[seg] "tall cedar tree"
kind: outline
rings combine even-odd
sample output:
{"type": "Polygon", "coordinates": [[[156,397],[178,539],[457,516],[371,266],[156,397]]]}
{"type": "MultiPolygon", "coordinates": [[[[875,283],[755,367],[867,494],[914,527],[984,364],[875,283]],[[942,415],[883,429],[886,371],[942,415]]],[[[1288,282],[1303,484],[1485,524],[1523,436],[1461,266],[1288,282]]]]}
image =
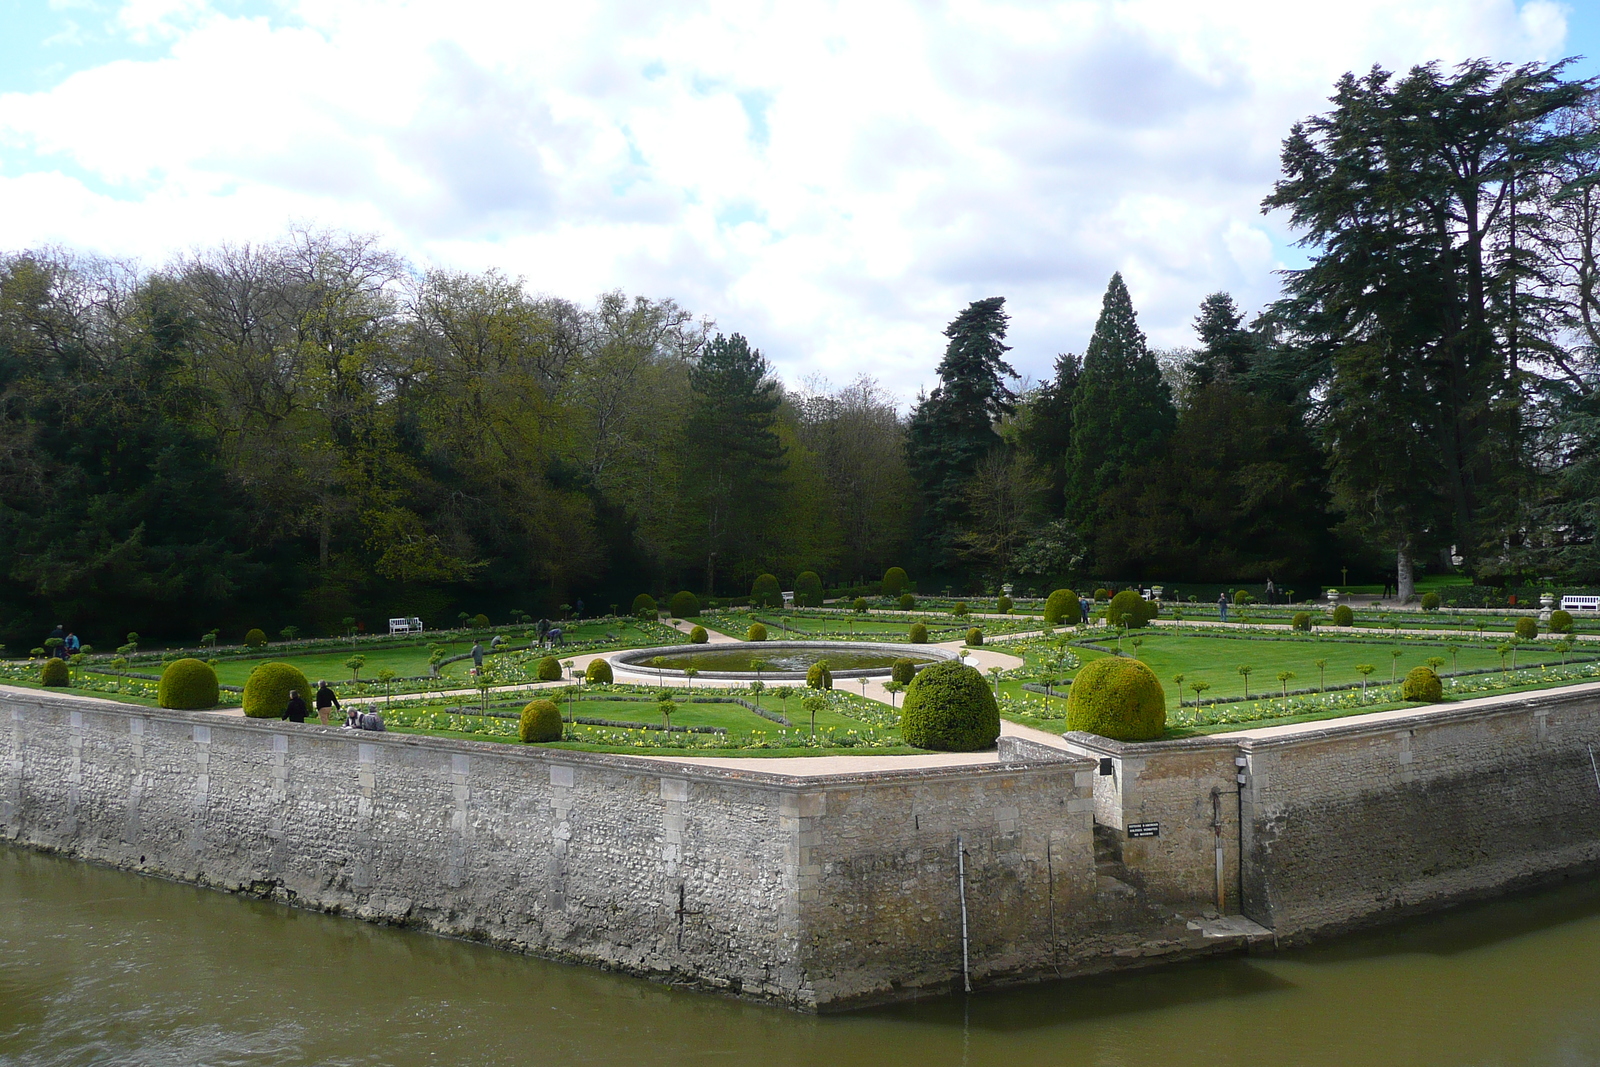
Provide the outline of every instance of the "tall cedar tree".
{"type": "Polygon", "coordinates": [[[1191,364],[1192,381],[1198,386],[1238,381],[1249,373],[1256,344],[1255,338],[1241,326],[1242,316],[1229,293],[1219,292],[1206,296],[1194,324],[1202,346],[1191,364]]]}
{"type": "Polygon", "coordinates": [[[950,341],[937,371],[941,382],[930,394],[920,397],[908,426],[907,461],[920,498],[919,553],[926,565],[949,571],[959,558],[955,540],[967,524],[966,483],[973,477],[981,460],[1001,443],[993,427],[1000,418],[1011,413],[1015,397],[1005,381],[1018,375],[1003,357],[1010,347],[1003,343],[1008,323],[1003,296],[974,301],[943,331],[950,341]]]}
{"type": "Polygon", "coordinates": [[[743,560],[780,495],[787,457],[777,431],[777,414],[782,394],[765,358],[740,333],[727,337],[719,335],[708,343],[690,372],[692,399],[688,422],[689,476],[686,481],[701,505],[703,545],[706,555],[705,592],[714,595],[718,557],[735,565],[743,560]]]}
{"type": "Polygon", "coordinates": [[[1573,139],[1548,121],[1553,114],[1578,102],[1593,83],[1562,81],[1562,64],[1516,68],[1474,59],[1446,77],[1435,64],[1414,68],[1399,81],[1377,67],[1362,79],[1348,73],[1338,82],[1332,111],[1297,124],[1282,146],[1283,177],[1263,208],[1287,208],[1313,254],[1311,266],[1291,274],[1280,316],[1296,319],[1310,359],[1324,364],[1335,499],[1362,535],[1395,551],[1401,596],[1411,595],[1412,559],[1424,546],[1457,543],[1496,556],[1523,521],[1518,511],[1525,469],[1518,345],[1528,346],[1530,323],[1518,310],[1517,287],[1538,222],[1518,207],[1517,194],[1543,180],[1573,139]]]}
{"type": "Polygon", "coordinates": [[[1068,510],[1087,536],[1097,528],[1102,494],[1118,485],[1128,470],[1156,458],[1173,429],[1175,417],[1171,394],[1137,324],[1131,299],[1119,272],[1110,278],[1097,324],[1086,351],[1074,399],[1071,443],[1068,451],[1066,495],[1068,510]]]}
{"type": "Polygon", "coordinates": [[[1064,511],[1068,453],[1071,443],[1072,411],[1081,370],[1081,360],[1075,354],[1059,354],[1055,363],[1053,378],[1028,394],[1018,408],[1015,442],[1028,457],[1044,482],[1043,508],[1048,514],[1059,515],[1064,511]]]}

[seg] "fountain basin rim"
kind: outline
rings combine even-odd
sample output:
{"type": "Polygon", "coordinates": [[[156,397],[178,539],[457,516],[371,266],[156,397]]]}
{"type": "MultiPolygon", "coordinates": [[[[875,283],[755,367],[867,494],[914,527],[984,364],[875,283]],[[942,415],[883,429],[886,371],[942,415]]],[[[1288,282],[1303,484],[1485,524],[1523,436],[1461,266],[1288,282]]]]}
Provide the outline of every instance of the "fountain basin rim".
{"type": "MultiPolygon", "coordinates": [[[[614,667],[665,678],[688,678],[681,669],[650,666],[640,661],[659,655],[690,655],[700,651],[719,650],[800,648],[825,650],[886,652],[890,650],[902,650],[932,660],[960,659],[964,655],[935,645],[877,642],[775,640],[754,642],[722,642],[699,645],[675,645],[622,651],[607,657],[614,667]]],[[[753,671],[702,671],[695,676],[701,680],[805,680],[806,670],[764,670],[758,675],[753,671]]],[[[882,677],[888,676],[893,668],[886,666],[879,668],[830,671],[835,680],[882,677]]]]}

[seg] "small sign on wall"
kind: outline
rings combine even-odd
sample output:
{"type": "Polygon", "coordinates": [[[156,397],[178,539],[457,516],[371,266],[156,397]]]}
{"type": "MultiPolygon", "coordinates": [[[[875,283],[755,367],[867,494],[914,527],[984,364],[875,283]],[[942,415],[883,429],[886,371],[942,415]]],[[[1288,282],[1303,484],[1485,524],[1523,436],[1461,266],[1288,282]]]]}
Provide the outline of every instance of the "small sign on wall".
{"type": "Polygon", "coordinates": [[[1127,826],[1127,837],[1132,838],[1151,838],[1158,837],[1160,832],[1160,824],[1156,821],[1146,823],[1132,823],[1127,826]]]}

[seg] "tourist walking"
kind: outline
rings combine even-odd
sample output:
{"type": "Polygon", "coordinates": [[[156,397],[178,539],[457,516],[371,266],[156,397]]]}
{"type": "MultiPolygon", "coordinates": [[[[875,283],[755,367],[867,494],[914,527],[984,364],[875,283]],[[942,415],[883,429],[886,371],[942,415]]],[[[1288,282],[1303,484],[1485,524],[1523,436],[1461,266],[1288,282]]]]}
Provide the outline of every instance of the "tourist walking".
{"type": "Polygon", "coordinates": [[[297,689],[290,689],[286,708],[282,717],[289,721],[303,724],[306,720],[308,711],[306,703],[297,689]]]}
{"type": "Polygon", "coordinates": [[[327,680],[323,680],[318,683],[319,687],[315,695],[315,706],[321,724],[330,726],[330,708],[338,708],[342,711],[342,706],[327,680]]]}
{"type": "Polygon", "coordinates": [[[1090,602],[1088,598],[1084,597],[1079,597],[1080,615],[1080,625],[1087,625],[1090,620],[1090,602]]]}
{"type": "Polygon", "coordinates": [[[546,618],[542,618],[537,622],[536,630],[538,637],[538,641],[541,646],[545,644],[547,636],[551,628],[551,622],[546,618]]]}
{"type": "Polygon", "coordinates": [[[1226,592],[1219,595],[1218,605],[1220,621],[1227,622],[1228,602],[1226,592]]]}
{"type": "Polygon", "coordinates": [[[481,642],[476,640],[471,650],[472,659],[476,670],[481,670],[484,660],[484,650],[481,642]]]}

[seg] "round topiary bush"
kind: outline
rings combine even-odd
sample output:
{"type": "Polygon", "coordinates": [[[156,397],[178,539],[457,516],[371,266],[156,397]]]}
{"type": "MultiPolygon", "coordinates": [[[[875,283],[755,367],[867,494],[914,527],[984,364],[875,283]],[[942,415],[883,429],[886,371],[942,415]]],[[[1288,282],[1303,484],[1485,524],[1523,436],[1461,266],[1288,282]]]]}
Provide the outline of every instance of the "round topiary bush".
{"type": "Polygon", "coordinates": [[[963,601],[958,601],[951,607],[950,612],[953,616],[960,618],[969,615],[969,609],[967,603],[963,601]]]}
{"type": "Polygon", "coordinates": [[[752,591],[751,595],[752,603],[756,607],[779,608],[783,607],[783,601],[781,588],[776,577],[770,574],[762,574],[756,578],[752,586],[752,591]]]}
{"type": "Polygon", "coordinates": [[[1008,614],[1012,613],[1014,603],[1011,597],[1003,595],[998,598],[997,603],[998,614],[1008,614]]]}
{"type": "Polygon", "coordinates": [[[1143,627],[1158,614],[1159,606],[1152,601],[1146,600],[1133,590],[1123,590],[1112,597],[1107,610],[1107,620],[1112,627],[1123,626],[1134,629],[1143,627]]]}
{"type": "Polygon", "coordinates": [[[48,687],[67,687],[70,682],[70,673],[66,661],[59,658],[53,657],[45,660],[41,668],[41,684],[48,687]]]}
{"type": "Polygon", "coordinates": [[[1341,604],[1336,606],[1333,612],[1333,620],[1335,625],[1341,627],[1349,627],[1353,626],[1354,617],[1352,609],[1346,605],[1341,604]]]}
{"type": "Polygon", "coordinates": [[[983,645],[983,633],[981,629],[977,627],[972,627],[967,630],[965,638],[965,643],[969,646],[977,647],[983,645]]]}
{"type": "Polygon", "coordinates": [[[253,628],[246,632],[244,639],[244,643],[249,647],[256,648],[263,647],[267,642],[267,638],[264,632],[258,628],[253,628]]]}
{"type": "Polygon", "coordinates": [[[901,658],[894,661],[891,668],[891,680],[901,684],[909,684],[917,673],[915,661],[909,658],[901,658]]]}
{"type": "Polygon", "coordinates": [[[1070,624],[1077,623],[1081,617],[1078,596],[1073,590],[1059,589],[1049,594],[1045,604],[1043,622],[1048,626],[1055,626],[1066,622],[1070,624]]]}
{"type": "Polygon", "coordinates": [[[697,617],[700,613],[700,606],[698,598],[692,593],[687,591],[681,591],[673,595],[670,601],[669,610],[672,617],[682,619],[697,617]]]}
{"type": "Polygon", "coordinates": [[[1552,632],[1565,634],[1572,632],[1573,622],[1573,617],[1568,611],[1557,609],[1551,613],[1549,627],[1552,632]]]}
{"type": "Polygon", "coordinates": [[[1123,741],[1144,741],[1159,738],[1164,732],[1166,719],[1164,690],[1151,668],[1138,660],[1119,657],[1106,657],[1090,661],[1081,668],[1069,689],[1067,713],[1068,728],[1123,741]]]}
{"type": "Polygon", "coordinates": [[[562,666],[555,656],[547,656],[540,660],[536,669],[536,677],[541,681],[554,681],[562,679],[562,666]]]}
{"type": "Polygon", "coordinates": [[[298,668],[289,663],[276,661],[262,664],[256,667],[249,676],[244,687],[242,702],[245,716],[262,718],[282,718],[287,707],[290,690],[296,690],[309,704],[313,696],[313,689],[308,679],[298,668]]]}
{"type": "Polygon", "coordinates": [[[1416,701],[1430,703],[1440,702],[1442,695],[1442,682],[1434,670],[1426,666],[1419,666],[1410,670],[1404,678],[1402,686],[1402,698],[1407,701],[1416,701]]]}
{"type": "Polygon", "coordinates": [[[825,690],[833,688],[833,677],[825,660],[818,660],[807,669],[806,686],[813,689],[825,690]]]}
{"type": "Polygon", "coordinates": [[[749,642],[765,641],[767,638],[767,628],[761,623],[757,622],[751,624],[747,631],[745,640],[749,642]]]}
{"type": "Polygon", "coordinates": [[[1312,627],[1312,622],[1310,614],[1306,612],[1297,612],[1293,617],[1291,621],[1291,626],[1293,630],[1304,632],[1309,632],[1312,627]]]}
{"type": "Polygon", "coordinates": [[[915,644],[925,644],[928,640],[928,633],[926,625],[922,623],[915,623],[909,628],[908,637],[908,642],[915,644]]]}
{"type": "Polygon", "coordinates": [[[1098,588],[1095,590],[1094,599],[1097,601],[1101,601],[1108,600],[1111,595],[1110,591],[1104,588],[1098,588]]]}
{"type": "Polygon", "coordinates": [[[979,671],[956,660],[943,660],[917,672],[907,689],[901,712],[900,726],[903,739],[915,747],[944,751],[975,751],[992,747],[1000,733],[999,711],[994,696],[979,671]]]}
{"type": "Polygon", "coordinates": [[[1530,640],[1536,638],[1538,634],[1538,625],[1536,619],[1529,617],[1521,617],[1516,620],[1515,627],[1515,633],[1518,638],[1524,640],[1530,640]]]}
{"type": "Polygon", "coordinates": [[[632,605],[631,613],[636,617],[647,620],[654,620],[658,618],[658,607],[655,600],[649,594],[641,593],[635,599],[632,605]]]}
{"type": "Polygon", "coordinates": [[[886,571],[883,579],[882,590],[884,596],[891,597],[897,596],[906,591],[906,587],[909,581],[906,571],[899,567],[891,567],[886,571]]]}
{"type": "Polygon", "coordinates": [[[563,734],[563,721],[557,705],[549,699],[537,699],[528,703],[521,713],[518,732],[519,740],[524,743],[546,743],[560,741],[563,734]]]}
{"type": "Polygon", "coordinates": [[[488,628],[490,624],[490,620],[485,614],[479,613],[472,618],[471,622],[473,627],[477,629],[483,629],[488,628]]]}
{"type": "Polygon", "coordinates": [[[799,607],[822,607],[824,598],[824,592],[820,577],[815,571],[803,571],[797,577],[795,583],[795,604],[799,607]]]}
{"type": "Polygon", "coordinates": [[[206,662],[193,658],[185,658],[174,661],[164,669],[158,685],[158,704],[161,708],[180,710],[197,710],[215,707],[220,696],[216,671],[206,662]]]}
{"type": "Polygon", "coordinates": [[[869,605],[865,597],[858,597],[854,599],[852,606],[854,612],[860,614],[864,614],[868,612],[869,605]]]}
{"type": "Polygon", "coordinates": [[[585,671],[585,680],[591,684],[611,684],[614,680],[614,674],[610,663],[602,658],[596,658],[590,662],[585,671]]]}
{"type": "Polygon", "coordinates": [[[708,633],[704,626],[695,625],[689,633],[689,641],[693,644],[704,644],[708,642],[708,633]]]}
{"type": "Polygon", "coordinates": [[[1442,602],[1438,593],[1430,591],[1422,596],[1420,605],[1423,611],[1438,611],[1442,602]]]}
{"type": "Polygon", "coordinates": [[[905,611],[910,611],[914,609],[916,605],[916,599],[911,593],[905,593],[900,595],[898,602],[900,610],[905,611]]]}

